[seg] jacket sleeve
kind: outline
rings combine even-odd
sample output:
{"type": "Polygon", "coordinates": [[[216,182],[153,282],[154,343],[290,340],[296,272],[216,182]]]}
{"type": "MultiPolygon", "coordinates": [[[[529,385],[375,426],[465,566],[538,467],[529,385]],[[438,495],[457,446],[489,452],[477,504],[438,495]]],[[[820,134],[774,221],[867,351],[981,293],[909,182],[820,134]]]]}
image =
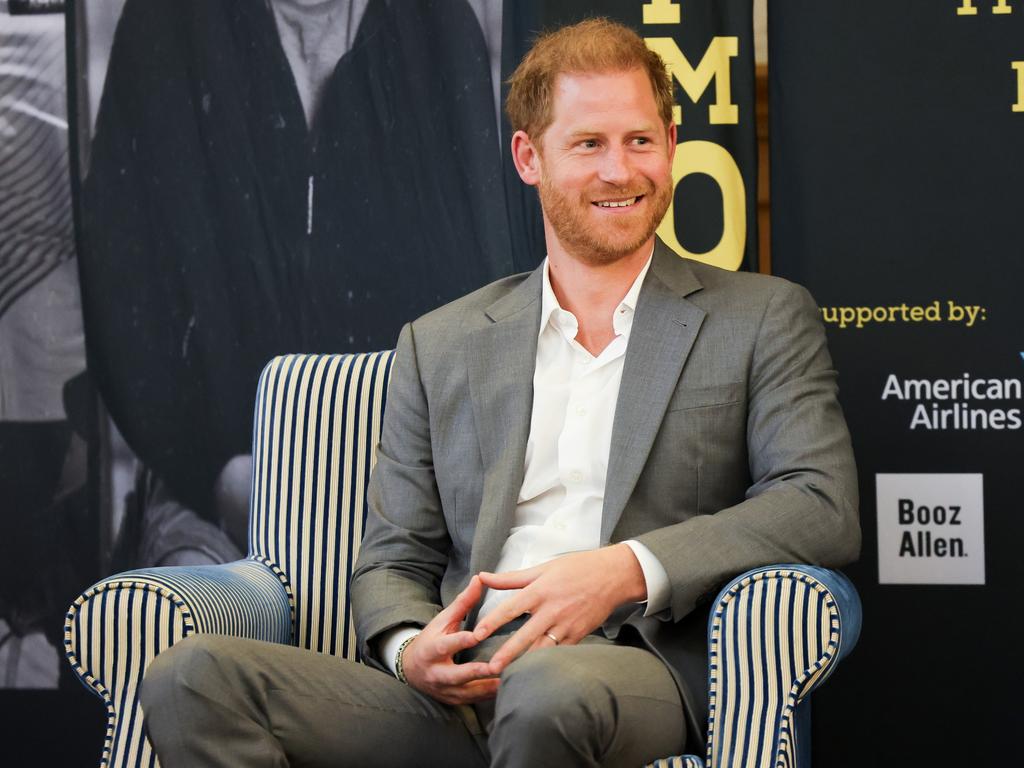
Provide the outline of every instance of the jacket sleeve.
{"type": "Polygon", "coordinates": [[[399,337],[376,464],[368,486],[368,513],[361,548],[351,582],[352,606],[362,658],[383,667],[374,655],[374,640],[390,628],[405,624],[424,626],[441,610],[440,584],[446,568],[451,543],[435,479],[427,402],[420,376],[412,325],[405,325],[399,337]]]}
{"type": "Polygon", "coordinates": [[[746,570],[763,565],[798,562],[831,567],[841,566],[857,558],[860,547],[857,476],[848,430],[837,397],[836,375],[827,349],[824,330],[817,307],[806,289],[780,280],[775,291],[767,301],[754,344],[749,365],[746,446],[751,484],[739,504],[634,537],[656,556],[668,573],[672,593],[669,609],[658,617],[678,621],[711,596],[730,578],[746,570]]]}

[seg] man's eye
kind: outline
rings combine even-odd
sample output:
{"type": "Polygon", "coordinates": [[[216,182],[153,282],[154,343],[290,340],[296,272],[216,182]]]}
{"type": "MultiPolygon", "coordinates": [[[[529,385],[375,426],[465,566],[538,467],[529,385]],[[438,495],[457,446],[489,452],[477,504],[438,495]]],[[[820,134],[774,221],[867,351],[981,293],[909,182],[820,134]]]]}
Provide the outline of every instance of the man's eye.
{"type": "Polygon", "coordinates": [[[592,149],[597,147],[598,145],[597,141],[593,139],[587,139],[580,142],[580,146],[586,149],[592,149]]]}
{"type": "Polygon", "coordinates": [[[646,137],[635,137],[633,141],[637,145],[645,145],[650,143],[650,139],[646,137]]]}

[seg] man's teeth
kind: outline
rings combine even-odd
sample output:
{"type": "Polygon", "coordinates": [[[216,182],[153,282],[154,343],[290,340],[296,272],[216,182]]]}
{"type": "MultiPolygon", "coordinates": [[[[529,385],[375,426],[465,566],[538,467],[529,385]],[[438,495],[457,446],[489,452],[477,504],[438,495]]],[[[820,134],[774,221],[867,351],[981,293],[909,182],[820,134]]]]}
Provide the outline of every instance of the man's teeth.
{"type": "Polygon", "coordinates": [[[635,203],[638,197],[634,197],[626,200],[618,201],[600,201],[595,204],[601,207],[612,208],[623,207],[627,207],[635,203]]]}

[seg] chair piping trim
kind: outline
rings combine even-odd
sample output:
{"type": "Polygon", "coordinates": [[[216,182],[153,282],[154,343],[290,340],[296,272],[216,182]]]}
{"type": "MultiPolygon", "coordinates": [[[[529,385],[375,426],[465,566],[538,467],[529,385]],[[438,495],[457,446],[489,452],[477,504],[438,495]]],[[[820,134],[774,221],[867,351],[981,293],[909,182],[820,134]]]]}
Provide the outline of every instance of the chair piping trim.
{"type": "Polygon", "coordinates": [[[290,581],[284,571],[274,562],[265,556],[259,555],[250,555],[245,559],[260,563],[269,569],[278,578],[284,589],[288,600],[291,626],[291,644],[295,644],[296,630],[296,605],[294,595],[290,581]]]}
{"type": "Polygon", "coordinates": [[[146,581],[138,576],[122,579],[114,579],[103,582],[83,592],[73,603],[66,614],[64,628],[64,636],[65,656],[83,685],[103,701],[107,710],[107,727],[100,759],[100,768],[108,768],[117,721],[117,714],[111,693],[97,678],[87,671],[71,648],[72,642],[73,624],[79,609],[89,600],[105,591],[115,590],[129,590],[135,592],[153,592],[170,601],[182,619],[183,632],[182,639],[195,633],[194,621],[183,600],[169,588],[160,584],[146,581]]]}

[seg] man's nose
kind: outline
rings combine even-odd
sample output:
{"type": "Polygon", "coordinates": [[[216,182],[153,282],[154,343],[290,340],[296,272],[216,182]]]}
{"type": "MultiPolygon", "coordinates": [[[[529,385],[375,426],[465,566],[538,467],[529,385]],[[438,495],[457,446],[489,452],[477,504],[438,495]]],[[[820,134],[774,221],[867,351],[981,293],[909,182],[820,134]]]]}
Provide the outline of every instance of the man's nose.
{"type": "Polygon", "coordinates": [[[623,187],[629,180],[632,174],[628,156],[624,148],[613,146],[605,153],[600,166],[599,174],[602,181],[623,187]]]}

